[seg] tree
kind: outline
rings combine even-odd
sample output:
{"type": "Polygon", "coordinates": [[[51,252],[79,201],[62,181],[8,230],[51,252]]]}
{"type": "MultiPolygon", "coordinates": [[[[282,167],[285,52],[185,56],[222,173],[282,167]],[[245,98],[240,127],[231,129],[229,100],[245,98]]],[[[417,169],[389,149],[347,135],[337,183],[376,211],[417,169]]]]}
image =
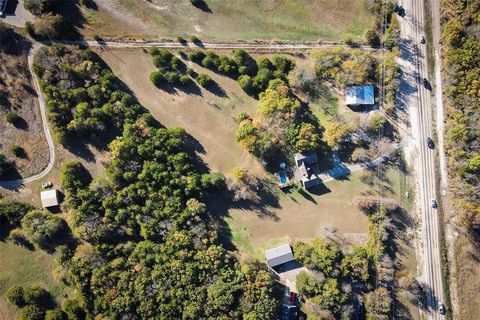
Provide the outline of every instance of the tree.
{"type": "Polygon", "coordinates": [[[343,124],[332,121],[329,121],[325,123],[324,128],[325,126],[324,137],[326,142],[328,146],[333,147],[338,147],[339,143],[349,134],[350,134],[352,130],[349,124],[343,124]]]}
{"type": "Polygon", "coordinates": [[[54,2],[54,0],[24,0],[24,5],[25,9],[29,11],[36,16],[39,16],[45,13],[51,9],[51,6],[54,2]]]}
{"type": "Polygon", "coordinates": [[[360,281],[367,283],[369,278],[369,260],[367,252],[365,248],[361,247],[354,247],[353,253],[344,256],[341,263],[340,268],[343,275],[347,277],[351,277],[353,280],[360,281]]]}
{"type": "Polygon", "coordinates": [[[6,156],[1,153],[0,154],[0,177],[12,164],[6,157],[6,156]]]}
{"type": "Polygon", "coordinates": [[[81,162],[75,160],[71,160],[63,163],[61,169],[61,183],[62,187],[65,191],[67,198],[73,197],[77,194],[80,189],[86,188],[91,181],[91,176],[81,162]]]}
{"type": "Polygon", "coordinates": [[[171,65],[174,55],[168,49],[164,48],[162,48],[162,49],[154,51],[153,58],[154,65],[158,68],[164,67],[168,69],[171,65]]]}
{"type": "Polygon", "coordinates": [[[166,82],[166,80],[162,72],[158,70],[154,71],[150,74],[150,79],[155,86],[158,87],[159,87],[166,82]]]}
{"type": "Polygon", "coordinates": [[[296,139],[295,148],[299,153],[313,151],[319,148],[320,144],[320,136],[317,131],[319,131],[310,123],[302,123],[300,127],[299,133],[296,139]]]}
{"type": "Polygon", "coordinates": [[[214,82],[210,76],[206,74],[199,74],[196,78],[196,80],[202,87],[207,88],[211,86],[214,82]]]}
{"type": "Polygon", "coordinates": [[[392,299],[388,290],[383,287],[381,287],[366,295],[366,300],[365,305],[367,313],[367,319],[370,320],[385,319],[389,319],[389,314],[391,310],[392,299]]]}
{"type": "Polygon", "coordinates": [[[319,280],[315,278],[306,272],[302,271],[297,275],[296,280],[296,287],[300,293],[306,296],[307,297],[312,297],[317,295],[321,293],[322,289],[322,281],[319,280]]]}
{"type": "Polygon", "coordinates": [[[13,304],[18,307],[23,307],[21,306],[25,305],[24,291],[23,287],[16,285],[14,285],[7,290],[6,296],[9,302],[13,304]]]}
{"type": "Polygon", "coordinates": [[[205,57],[205,53],[204,52],[200,50],[195,49],[191,51],[188,56],[190,60],[197,63],[201,63],[201,62],[204,58],[205,57]]]}
{"type": "Polygon", "coordinates": [[[45,318],[45,320],[68,320],[66,315],[61,309],[57,308],[54,308],[56,309],[46,311],[45,318]]]}
{"type": "Polygon", "coordinates": [[[27,305],[21,309],[20,316],[19,320],[44,320],[45,315],[45,311],[39,307],[35,305],[27,305]]]}
{"type": "Polygon", "coordinates": [[[37,36],[48,39],[56,39],[60,37],[64,28],[64,22],[62,17],[57,14],[48,13],[41,16],[34,24],[34,32],[37,36]]]}
{"type": "Polygon", "coordinates": [[[369,29],[365,34],[366,42],[370,45],[374,47],[376,47],[380,45],[380,38],[375,30],[371,29],[369,29]]]}
{"type": "Polygon", "coordinates": [[[312,298],[312,302],[318,305],[322,308],[331,310],[339,308],[345,301],[347,297],[338,287],[337,279],[328,278],[322,285],[321,293],[312,298]]]}
{"type": "Polygon", "coordinates": [[[60,236],[65,229],[65,222],[59,217],[50,213],[51,212],[40,210],[35,210],[29,212],[22,220],[22,227],[25,233],[30,240],[37,244],[41,247],[51,246],[53,241],[60,236]]]}
{"type": "Polygon", "coordinates": [[[240,76],[237,81],[239,85],[243,90],[244,92],[248,94],[252,94],[255,93],[254,85],[253,81],[251,77],[245,74],[244,74],[240,76]]]}
{"type": "Polygon", "coordinates": [[[45,308],[50,306],[52,302],[52,298],[49,292],[41,287],[37,285],[31,285],[24,289],[24,296],[25,304],[35,305],[40,307],[45,308]]]}
{"type": "Polygon", "coordinates": [[[294,97],[291,96],[289,90],[288,86],[283,82],[275,82],[273,80],[268,89],[260,94],[260,100],[258,104],[258,113],[267,116],[272,116],[277,113],[284,114],[296,114],[300,108],[300,101],[294,97]]]}
{"type": "Polygon", "coordinates": [[[6,121],[11,124],[15,125],[22,119],[17,113],[13,111],[8,111],[6,115],[6,121]]]}
{"type": "Polygon", "coordinates": [[[20,225],[22,218],[30,211],[35,208],[30,204],[10,199],[0,199],[0,219],[4,219],[9,224],[12,226],[16,226],[20,225]]]}
{"type": "Polygon", "coordinates": [[[85,311],[81,308],[79,303],[78,300],[66,300],[62,305],[62,307],[63,311],[67,314],[68,318],[68,320],[85,320],[86,314],[85,316],[85,311]]]}

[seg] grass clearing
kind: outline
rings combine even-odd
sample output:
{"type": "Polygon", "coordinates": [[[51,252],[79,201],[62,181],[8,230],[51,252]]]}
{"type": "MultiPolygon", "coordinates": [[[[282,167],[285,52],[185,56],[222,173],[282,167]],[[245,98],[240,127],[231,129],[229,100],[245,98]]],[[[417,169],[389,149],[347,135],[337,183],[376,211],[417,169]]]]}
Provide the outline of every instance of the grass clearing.
{"type": "MultiPolygon", "coordinates": [[[[50,292],[59,303],[62,299],[62,294],[66,292],[71,293],[69,288],[53,277],[53,271],[55,263],[53,256],[41,250],[31,251],[9,242],[0,242],[0,296],[3,297],[8,289],[13,285],[27,286],[33,284],[37,284],[43,287],[50,292]]],[[[0,314],[8,312],[8,302],[6,306],[0,300],[0,314]]]]}
{"type": "Polygon", "coordinates": [[[194,68],[197,72],[209,74],[224,92],[223,97],[197,86],[189,92],[178,90],[165,91],[155,87],[149,79],[150,73],[155,70],[152,60],[152,56],[139,50],[110,50],[98,53],[107,63],[113,71],[134,93],[141,104],[146,107],[155,118],[163,125],[167,127],[182,127],[198,142],[195,150],[211,170],[227,173],[235,166],[254,168],[259,171],[263,170],[257,161],[241,147],[235,139],[236,123],[235,116],[240,112],[254,113],[256,106],[256,101],[243,92],[235,80],[217,74],[190,62],[185,61],[189,67],[194,68]]]}
{"type": "Polygon", "coordinates": [[[346,35],[363,35],[370,25],[372,16],[365,0],[312,1],[306,0],[259,1],[239,0],[234,1],[206,0],[208,7],[204,10],[193,7],[189,0],[153,0],[149,1],[129,0],[107,0],[105,1],[96,1],[98,8],[94,9],[83,8],[82,12],[87,23],[82,32],[89,34],[98,33],[111,36],[117,34],[124,36],[144,35],[145,37],[168,38],[174,38],[178,36],[188,37],[194,33],[202,39],[231,40],[277,39],[282,40],[340,40],[346,35]],[[119,27],[116,31],[110,24],[119,27]],[[102,30],[97,29],[102,25],[102,30]]]}

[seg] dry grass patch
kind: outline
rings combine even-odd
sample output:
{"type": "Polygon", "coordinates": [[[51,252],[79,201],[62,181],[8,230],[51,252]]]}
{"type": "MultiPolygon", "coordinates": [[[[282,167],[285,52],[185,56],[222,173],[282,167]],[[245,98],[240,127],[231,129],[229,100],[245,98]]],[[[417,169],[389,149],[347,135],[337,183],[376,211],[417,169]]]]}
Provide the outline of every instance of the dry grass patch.
{"type": "Polygon", "coordinates": [[[28,69],[27,58],[28,47],[19,47],[14,49],[19,53],[8,53],[0,51],[0,152],[6,155],[10,160],[15,161],[16,169],[17,173],[13,172],[9,172],[12,177],[19,175],[26,177],[39,173],[48,163],[48,146],[44,136],[39,107],[32,84],[32,80],[28,69]],[[6,121],[6,116],[8,112],[15,112],[21,119],[14,124],[11,124],[6,121]],[[17,145],[23,148],[25,154],[20,157],[16,157],[11,150],[13,145],[17,145]]]}

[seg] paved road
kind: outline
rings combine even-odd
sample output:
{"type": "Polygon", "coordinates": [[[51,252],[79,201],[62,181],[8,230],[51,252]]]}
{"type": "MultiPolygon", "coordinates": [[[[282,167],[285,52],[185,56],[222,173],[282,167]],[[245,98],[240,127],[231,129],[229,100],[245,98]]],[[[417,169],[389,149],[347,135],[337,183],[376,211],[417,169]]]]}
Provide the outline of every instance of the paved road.
{"type": "Polygon", "coordinates": [[[424,23],[425,19],[423,2],[412,0],[401,0],[401,4],[405,8],[406,14],[401,20],[401,44],[402,54],[401,61],[405,84],[401,92],[409,91],[410,95],[406,99],[407,109],[410,114],[411,134],[414,140],[414,151],[417,156],[417,160],[415,164],[415,171],[419,185],[419,206],[422,218],[422,239],[423,255],[418,262],[423,264],[422,277],[428,292],[428,319],[445,319],[438,311],[438,304],[443,301],[443,287],[441,271],[439,233],[438,221],[436,210],[431,207],[431,201],[436,198],[435,161],[435,154],[433,150],[429,149],[426,142],[427,138],[432,136],[433,130],[432,100],[430,91],[424,83],[422,78],[428,78],[427,57],[426,46],[419,43],[420,36],[424,34],[424,23]]]}
{"type": "Polygon", "coordinates": [[[37,77],[33,71],[32,67],[33,63],[33,59],[35,51],[39,49],[42,45],[38,43],[34,43],[34,44],[28,55],[28,65],[30,73],[31,73],[35,91],[37,95],[41,114],[42,124],[44,132],[48,145],[49,150],[48,159],[48,163],[44,170],[38,174],[24,179],[19,179],[7,181],[0,181],[0,188],[15,189],[20,187],[24,184],[32,182],[40,179],[46,176],[50,172],[54,165],[55,157],[55,149],[52,136],[49,129],[48,124],[46,113],[46,106],[45,101],[42,94],[37,77]]]}

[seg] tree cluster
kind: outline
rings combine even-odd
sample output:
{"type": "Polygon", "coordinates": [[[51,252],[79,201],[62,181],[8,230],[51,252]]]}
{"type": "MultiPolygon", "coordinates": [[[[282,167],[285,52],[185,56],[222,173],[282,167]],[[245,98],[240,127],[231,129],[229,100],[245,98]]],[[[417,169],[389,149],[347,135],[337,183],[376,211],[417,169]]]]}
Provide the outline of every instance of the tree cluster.
{"type": "Polygon", "coordinates": [[[268,88],[259,95],[259,99],[256,117],[252,119],[247,114],[240,114],[238,118],[239,122],[239,126],[236,133],[236,138],[244,148],[258,157],[265,160],[274,159],[278,151],[288,155],[292,151],[297,152],[318,151],[321,141],[321,133],[317,123],[307,109],[302,107],[300,101],[291,91],[287,83],[280,79],[270,80],[268,88]]]}
{"type": "Polygon", "coordinates": [[[366,319],[389,319],[391,311],[392,297],[391,289],[393,285],[394,275],[394,265],[392,259],[386,252],[386,247],[389,236],[389,221],[388,213],[392,210],[380,205],[369,211],[370,230],[369,239],[365,247],[355,246],[348,252],[343,252],[336,243],[319,238],[314,240],[311,244],[299,242],[294,245],[294,254],[296,259],[307,267],[309,271],[300,273],[297,277],[297,289],[314,307],[314,311],[319,314],[329,313],[338,318],[346,319],[352,317],[352,305],[357,298],[361,297],[365,300],[366,314],[366,319]]]}
{"type": "Polygon", "coordinates": [[[373,277],[373,263],[365,248],[355,246],[351,252],[346,253],[342,252],[337,244],[333,242],[319,238],[314,240],[310,245],[302,242],[294,244],[294,250],[295,258],[307,267],[309,271],[300,273],[297,277],[297,288],[302,295],[310,301],[315,307],[317,313],[328,311],[338,317],[349,318],[351,310],[348,306],[352,305],[355,298],[371,290],[373,277]]]}
{"type": "Polygon", "coordinates": [[[455,206],[460,210],[456,222],[476,239],[480,239],[480,152],[479,135],[480,120],[478,116],[480,108],[480,40],[473,30],[478,29],[480,23],[478,16],[480,1],[465,1],[454,0],[443,6],[445,18],[442,25],[444,71],[446,76],[446,82],[444,86],[444,93],[447,98],[446,107],[446,152],[449,158],[449,171],[455,206]]]}
{"type": "Polygon", "coordinates": [[[63,303],[62,308],[57,307],[51,295],[48,291],[37,285],[31,285],[25,288],[21,286],[15,285],[7,290],[6,296],[8,301],[20,309],[20,320],[85,320],[85,315],[77,306],[76,310],[74,306],[79,304],[73,300],[67,300],[63,303]]]}
{"type": "Polygon", "coordinates": [[[24,0],[24,8],[29,11],[37,17],[34,23],[28,22],[26,24],[27,32],[33,37],[37,37],[41,39],[55,39],[62,38],[65,34],[65,30],[68,30],[69,26],[64,20],[62,16],[56,12],[56,10],[60,2],[53,0],[24,0]]]}
{"type": "Polygon", "coordinates": [[[131,122],[138,118],[145,110],[138,104],[131,94],[125,92],[122,84],[92,50],[80,50],[73,47],[53,46],[40,49],[35,56],[34,70],[39,77],[41,86],[46,96],[48,112],[48,119],[53,127],[55,139],[62,144],[67,144],[69,138],[77,138],[81,137],[92,138],[97,141],[102,139],[111,129],[122,130],[124,122],[131,122]]]}

